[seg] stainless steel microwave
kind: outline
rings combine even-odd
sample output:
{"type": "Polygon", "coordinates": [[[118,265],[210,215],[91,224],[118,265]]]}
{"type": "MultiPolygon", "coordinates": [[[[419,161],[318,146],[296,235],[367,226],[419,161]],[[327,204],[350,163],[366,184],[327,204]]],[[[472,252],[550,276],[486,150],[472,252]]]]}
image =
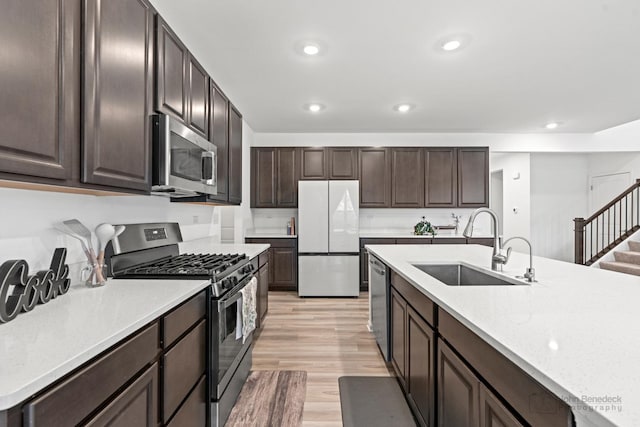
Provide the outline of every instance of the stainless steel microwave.
{"type": "Polygon", "coordinates": [[[153,151],[152,194],[176,197],[191,197],[203,194],[217,195],[217,149],[215,145],[190,129],[178,120],[168,115],[159,114],[153,116],[153,151]]]}

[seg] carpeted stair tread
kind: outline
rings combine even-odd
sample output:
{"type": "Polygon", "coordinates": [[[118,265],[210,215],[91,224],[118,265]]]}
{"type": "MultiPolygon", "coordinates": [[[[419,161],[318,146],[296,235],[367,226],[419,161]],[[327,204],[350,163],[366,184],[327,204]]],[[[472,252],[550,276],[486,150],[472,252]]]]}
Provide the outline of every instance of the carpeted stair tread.
{"type": "Polygon", "coordinates": [[[392,377],[343,376],[339,378],[339,385],[343,427],[364,427],[415,426],[416,424],[405,398],[396,379],[392,377]]]}
{"type": "Polygon", "coordinates": [[[615,251],[614,254],[615,260],[618,262],[633,264],[637,264],[640,265],[640,252],[632,251],[615,251]]]}
{"type": "Polygon", "coordinates": [[[630,251],[640,252],[640,241],[630,241],[628,242],[630,251]]]}
{"type": "Polygon", "coordinates": [[[604,262],[600,262],[600,268],[613,271],[629,274],[640,276],[640,265],[621,262],[608,262],[602,261],[604,262]]]}

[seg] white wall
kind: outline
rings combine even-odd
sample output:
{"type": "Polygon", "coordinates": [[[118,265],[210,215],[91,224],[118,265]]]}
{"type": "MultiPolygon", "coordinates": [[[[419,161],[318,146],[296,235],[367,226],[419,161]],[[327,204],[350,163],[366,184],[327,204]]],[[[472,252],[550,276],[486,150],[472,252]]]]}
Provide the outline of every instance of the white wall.
{"type": "Polygon", "coordinates": [[[71,264],[85,261],[85,257],[81,250],[79,242],[55,230],[53,225],[68,219],[77,218],[91,229],[104,222],[114,223],[159,222],[180,222],[185,240],[206,236],[219,236],[219,224],[215,207],[209,206],[178,203],[170,203],[167,198],[155,196],[110,196],[106,197],[4,188],[0,188],[0,262],[12,259],[26,259],[32,270],[48,268],[51,256],[55,247],[68,247],[67,262],[71,264]]]}
{"type": "MultiPolygon", "coordinates": [[[[433,226],[452,225],[456,224],[451,213],[461,217],[458,229],[458,234],[461,235],[468,221],[470,215],[474,209],[453,208],[423,209],[373,209],[370,208],[366,209],[360,209],[360,228],[361,232],[374,231],[384,231],[411,234],[416,223],[420,221],[423,215],[433,226]]],[[[492,234],[489,215],[480,215],[474,223],[474,228],[473,232],[474,236],[487,236],[492,234]]],[[[443,230],[438,233],[442,235],[456,233],[447,230],[443,230]]]]}
{"type": "MultiPolygon", "coordinates": [[[[530,193],[530,153],[493,153],[490,160],[490,168],[491,172],[503,170],[503,234],[505,238],[520,236],[527,239],[531,239],[531,216],[530,193]]],[[[523,252],[528,252],[528,246],[523,241],[514,241],[512,245],[514,249],[523,252]]]]}
{"type": "Polygon", "coordinates": [[[586,216],[588,205],[588,155],[584,154],[540,153],[531,154],[531,238],[534,254],[570,262],[574,262],[574,247],[573,218],[586,216]]]}

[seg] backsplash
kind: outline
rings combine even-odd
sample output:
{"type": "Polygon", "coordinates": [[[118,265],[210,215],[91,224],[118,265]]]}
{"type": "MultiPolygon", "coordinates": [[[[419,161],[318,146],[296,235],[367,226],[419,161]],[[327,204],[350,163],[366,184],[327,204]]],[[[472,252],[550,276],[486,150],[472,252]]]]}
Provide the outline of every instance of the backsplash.
{"type": "MultiPolygon", "coordinates": [[[[0,188],[0,198],[2,205],[0,212],[0,263],[12,259],[26,259],[32,271],[48,268],[51,257],[56,246],[68,248],[67,263],[75,270],[71,264],[84,262],[85,258],[78,241],[61,233],[54,229],[55,224],[67,219],[76,218],[93,230],[99,223],[180,222],[184,240],[188,240],[200,237],[220,235],[220,224],[218,208],[200,205],[172,203],[166,198],[153,196],[98,196],[0,188]]],[[[72,284],[78,280],[77,276],[71,274],[72,284]]]]}
{"type": "Polygon", "coordinates": [[[287,228],[287,223],[291,217],[295,217],[297,223],[297,209],[293,208],[277,208],[259,209],[252,209],[253,225],[253,229],[262,231],[263,232],[269,232],[286,234],[287,228]]]}

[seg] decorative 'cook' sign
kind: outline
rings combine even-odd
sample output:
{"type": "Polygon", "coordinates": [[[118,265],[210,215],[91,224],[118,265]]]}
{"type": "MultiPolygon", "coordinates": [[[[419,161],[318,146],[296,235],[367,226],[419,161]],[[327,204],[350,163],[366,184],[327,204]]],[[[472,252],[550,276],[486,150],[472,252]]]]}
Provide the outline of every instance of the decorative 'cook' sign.
{"type": "Polygon", "coordinates": [[[68,279],[69,268],[65,263],[67,252],[65,248],[56,248],[52,260],[49,270],[38,271],[34,276],[28,276],[29,268],[27,262],[23,260],[13,260],[7,261],[0,266],[0,323],[5,323],[11,321],[21,312],[31,311],[38,304],[43,304],[58,296],[66,293],[70,285],[70,279],[68,279]],[[9,295],[9,290],[13,287],[13,291],[9,295]]]}

